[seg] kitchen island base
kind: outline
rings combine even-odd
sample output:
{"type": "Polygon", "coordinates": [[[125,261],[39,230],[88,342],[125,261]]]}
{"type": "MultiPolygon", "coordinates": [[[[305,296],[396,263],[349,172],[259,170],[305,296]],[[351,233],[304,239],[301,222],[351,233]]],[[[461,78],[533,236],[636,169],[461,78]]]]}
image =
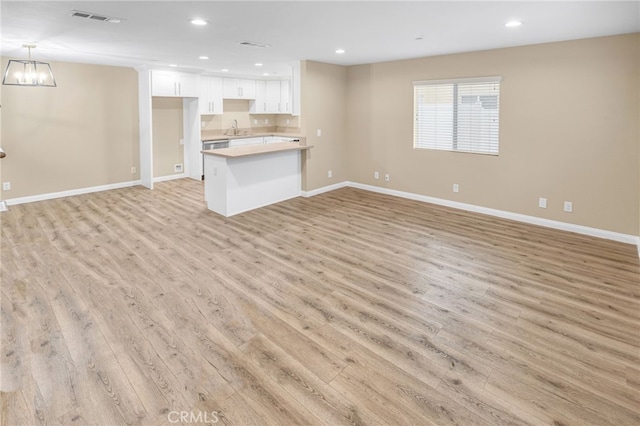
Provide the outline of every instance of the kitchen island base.
{"type": "Polygon", "coordinates": [[[209,209],[215,212],[227,217],[261,207],[293,198],[301,195],[301,149],[270,152],[240,156],[231,156],[215,155],[222,150],[214,151],[204,151],[205,200],[209,209]]]}

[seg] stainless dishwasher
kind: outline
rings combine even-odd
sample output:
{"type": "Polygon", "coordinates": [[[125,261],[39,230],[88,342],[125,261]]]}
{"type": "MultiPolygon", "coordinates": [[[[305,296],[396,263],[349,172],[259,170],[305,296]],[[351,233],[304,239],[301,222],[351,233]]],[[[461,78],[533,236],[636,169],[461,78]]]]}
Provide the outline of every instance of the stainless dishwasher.
{"type": "MultiPolygon", "coordinates": [[[[206,140],[202,142],[202,150],[211,150],[225,148],[229,148],[229,140],[212,140],[206,141],[206,140]]],[[[201,179],[204,180],[204,154],[202,154],[202,172],[201,179]]]]}

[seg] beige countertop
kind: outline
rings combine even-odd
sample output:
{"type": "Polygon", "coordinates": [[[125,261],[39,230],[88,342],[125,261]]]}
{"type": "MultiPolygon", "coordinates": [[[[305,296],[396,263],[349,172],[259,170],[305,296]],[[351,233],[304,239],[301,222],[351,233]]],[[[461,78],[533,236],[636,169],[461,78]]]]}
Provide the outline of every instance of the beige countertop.
{"type": "Polygon", "coordinates": [[[218,135],[204,136],[200,139],[203,141],[211,141],[226,140],[247,138],[256,137],[273,136],[277,136],[295,138],[299,139],[304,138],[302,135],[298,134],[278,132],[269,132],[267,133],[252,133],[233,135],[224,135],[222,134],[218,135]]]}
{"type": "Polygon", "coordinates": [[[206,155],[211,155],[229,158],[234,158],[273,153],[278,152],[297,150],[305,150],[313,147],[299,142],[279,142],[281,143],[259,144],[212,150],[205,150],[200,152],[206,155]]]}

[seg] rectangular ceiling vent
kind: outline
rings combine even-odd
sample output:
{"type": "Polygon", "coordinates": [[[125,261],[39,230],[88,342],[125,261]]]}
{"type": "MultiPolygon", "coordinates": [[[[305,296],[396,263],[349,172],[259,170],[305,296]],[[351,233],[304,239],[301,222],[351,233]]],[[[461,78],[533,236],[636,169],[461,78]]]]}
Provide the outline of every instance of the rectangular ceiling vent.
{"type": "Polygon", "coordinates": [[[244,46],[260,48],[266,48],[270,46],[265,44],[254,42],[247,41],[243,41],[239,43],[239,44],[244,46]]]}
{"type": "Polygon", "coordinates": [[[72,10],[69,14],[70,16],[79,18],[92,20],[97,21],[113,23],[119,23],[124,20],[120,18],[110,17],[98,14],[76,10],[72,10]]]}

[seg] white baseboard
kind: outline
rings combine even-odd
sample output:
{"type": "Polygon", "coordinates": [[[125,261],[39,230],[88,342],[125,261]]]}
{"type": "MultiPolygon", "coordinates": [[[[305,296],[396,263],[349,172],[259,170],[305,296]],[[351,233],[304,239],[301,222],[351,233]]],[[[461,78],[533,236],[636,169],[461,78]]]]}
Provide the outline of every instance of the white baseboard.
{"type": "Polygon", "coordinates": [[[348,186],[349,186],[349,182],[348,181],[344,181],[344,182],[339,183],[328,186],[323,187],[310,191],[303,191],[301,192],[301,196],[306,197],[311,197],[338,189],[348,186]]]}
{"type": "MultiPolygon", "coordinates": [[[[393,196],[450,207],[467,211],[485,214],[512,220],[601,238],[636,245],[640,256],[640,237],[611,231],[526,215],[443,199],[353,182],[346,181],[309,191],[301,191],[301,197],[311,197],[345,187],[350,187],[393,196]]],[[[142,184],[140,180],[111,184],[37,195],[3,200],[6,205],[14,205],[65,197],[134,186],[142,184]]],[[[159,182],[188,177],[184,174],[172,175],[154,178],[153,182],[159,182]]]]}
{"type": "Polygon", "coordinates": [[[450,207],[462,210],[484,214],[530,224],[561,230],[612,240],[629,244],[637,245],[640,257],[640,237],[631,235],[563,222],[495,209],[417,194],[348,181],[342,183],[321,188],[303,193],[303,196],[309,197],[344,187],[350,187],[393,196],[450,207]]]}
{"type": "Polygon", "coordinates": [[[14,205],[47,200],[97,192],[134,186],[142,184],[140,180],[130,181],[98,186],[69,190],[52,193],[42,194],[31,196],[22,197],[4,200],[7,205],[14,205]]]}
{"type": "Polygon", "coordinates": [[[153,182],[155,183],[159,182],[168,181],[172,180],[185,178],[188,177],[185,173],[180,173],[182,174],[174,174],[165,176],[155,177],[153,178],[153,182]]]}

